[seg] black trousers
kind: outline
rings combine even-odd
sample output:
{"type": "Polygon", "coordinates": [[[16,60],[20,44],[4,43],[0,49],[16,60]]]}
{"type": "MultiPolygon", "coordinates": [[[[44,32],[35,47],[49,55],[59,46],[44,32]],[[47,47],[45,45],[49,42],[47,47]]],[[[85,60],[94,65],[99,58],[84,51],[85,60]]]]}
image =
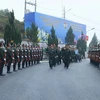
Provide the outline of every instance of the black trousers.
{"type": "Polygon", "coordinates": [[[17,70],[16,69],[17,60],[16,59],[13,65],[13,71],[17,70]]]}
{"type": "Polygon", "coordinates": [[[20,60],[18,63],[18,69],[20,69],[20,60]]]}
{"type": "Polygon", "coordinates": [[[0,75],[3,73],[4,61],[5,60],[0,60],[0,75]]]}
{"type": "Polygon", "coordinates": [[[49,66],[51,70],[53,66],[53,60],[49,58],[49,66]]]}
{"type": "Polygon", "coordinates": [[[65,62],[64,63],[64,67],[68,69],[69,65],[69,61],[65,62]]]}
{"type": "Polygon", "coordinates": [[[22,63],[22,68],[24,68],[25,60],[23,60],[22,63]]]}
{"type": "Polygon", "coordinates": [[[9,60],[8,63],[7,68],[7,72],[9,72],[11,67],[11,62],[13,61],[9,60]]]}
{"type": "Polygon", "coordinates": [[[53,56],[52,60],[54,68],[56,65],[56,60],[53,56]]]}
{"type": "Polygon", "coordinates": [[[27,66],[27,60],[26,62],[26,68],[27,66]]]}

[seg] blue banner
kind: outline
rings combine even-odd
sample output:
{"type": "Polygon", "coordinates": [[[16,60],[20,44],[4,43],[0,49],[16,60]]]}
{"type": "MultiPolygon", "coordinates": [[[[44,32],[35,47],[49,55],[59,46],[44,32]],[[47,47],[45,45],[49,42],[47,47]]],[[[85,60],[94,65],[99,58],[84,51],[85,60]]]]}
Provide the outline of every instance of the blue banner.
{"type": "Polygon", "coordinates": [[[50,31],[52,27],[53,26],[55,30],[55,32],[59,41],[59,43],[65,43],[65,39],[66,33],[67,33],[69,28],[72,27],[73,31],[73,33],[75,36],[74,41],[77,42],[77,41],[80,37],[83,31],[84,36],[86,36],[86,25],[78,23],[72,21],[66,20],[59,18],[43,14],[35,12],[31,12],[33,13],[29,13],[25,15],[25,29],[26,29],[31,26],[32,23],[35,23],[38,27],[38,41],[41,42],[47,42],[48,36],[50,33],[51,35],[51,31],[50,31]]]}

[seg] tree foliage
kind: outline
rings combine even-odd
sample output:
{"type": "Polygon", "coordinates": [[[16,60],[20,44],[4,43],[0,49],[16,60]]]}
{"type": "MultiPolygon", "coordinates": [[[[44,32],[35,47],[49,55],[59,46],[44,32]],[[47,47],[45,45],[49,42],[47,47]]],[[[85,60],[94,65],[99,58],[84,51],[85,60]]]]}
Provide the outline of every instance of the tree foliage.
{"type": "Polygon", "coordinates": [[[52,45],[50,44],[55,44],[57,47],[58,43],[58,39],[55,33],[54,27],[52,25],[51,32],[51,33],[48,38],[48,46],[52,45]]]}
{"type": "Polygon", "coordinates": [[[37,37],[38,33],[38,28],[33,22],[30,28],[28,27],[26,30],[26,34],[28,39],[29,39],[34,43],[38,43],[38,35],[37,37]]]}
{"type": "Polygon", "coordinates": [[[84,35],[82,31],[81,37],[77,40],[77,47],[79,51],[79,53],[85,57],[85,52],[87,48],[87,43],[84,35]]]}
{"type": "Polygon", "coordinates": [[[13,42],[17,44],[20,43],[21,43],[21,34],[15,24],[15,22],[14,11],[10,12],[9,11],[8,21],[5,26],[4,33],[4,39],[6,43],[13,41],[13,42]]]}
{"type": "MultiPolygon", "coordinates": [[[[9,21],[9,15],[10,17],[9,13],[10,15],[10,11],[7,9],[3,10],[0,10],[0,37],[4,37],[4,33],[6,25],[9,21]]],[[[18,28],[19,32],[21,32],[22,35],[24,32],[24,23],[19,21],[14,18],[14,22],[16,27],[18,28]]]]}
{"type": "Polygon", "coordinates": [[[77,47],[79,50],[80,48],[82,52],[85,52],[86,50],[87,45],[86,41],[80,38],[77,42],[77,47]]]}
{"type": "Polygon", "coordinates": [[[66,32],[65,43],[67,43],[71,45],[75,44],[74,43],[74,37],[76,36],[74,36],[72,28],[70,27],[67,33],[66,32]]]}
{"type": "Polygon", "coordinates": [[[94,35],[95,36],[93,36],[91,41],[89,45],[90,46],[94,46],[98,44],[98,40],[95,32],[94,35]]]}
{"type": "Polygon", "coordinates": [[[48,40],[48,45],[49,47],[52,43],[52,39],[50,34],[49,33],[48,40]]]}
{"type": "Polygon", "coordinates": [[[9,14],[9,10],[7,9],[3,9],[5,10],[0,10],[0,15],[4,16],[8,16],[9,14]]]}

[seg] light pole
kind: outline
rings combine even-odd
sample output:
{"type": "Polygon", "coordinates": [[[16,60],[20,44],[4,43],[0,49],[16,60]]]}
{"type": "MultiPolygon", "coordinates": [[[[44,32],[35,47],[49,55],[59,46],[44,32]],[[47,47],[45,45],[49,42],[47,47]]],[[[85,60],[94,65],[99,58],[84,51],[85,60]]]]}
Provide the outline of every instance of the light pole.
{"type": "Polygon", "coordinates": [[[91,29],[86,32],[86,33],[90,31],[95,29],[96,28],[91,28],[91,29]]]}
{"type": "Polygon", "coordinates": [[[35,3],[28,2],[25,0],[25,11],[24,11],[26,15],[26,9],[27,9],[26,5],[29,4],[27,5],[35,6],[35,12],[36,12],[37,0],[35,0],[35,3]]]}
{"type": "Polygon", "coordinates": [[[65,17],[66,12],[70,11],[71,9],[71,8],[66,11],[65,10],[65,6],[64,9],[64,22],[65,20],[64,24],[64,28],[68,27],[66,25],[66,20],[65,22],[66,15],[65,17]]]}
{"type": "MultiPolygon", "coordinates": [[[[88,32],[91,31],[95,29],[94,27],[86,31],[87,34],[88,32]]],[[[89,47],[88,38],[87,40],[86,43],[87,41],[87,46],[86,51],[88,51],[88,45],[89,47]]],[[[89,35],[87,35],[87,36],[88,36],[89,35]]]]}
{"type": "MultiPolygon", "coordinates": [[[[91,31],[95,29],[94,27],[86,31],[87,34],[90,30],[91,31]]],[[[87,36],[88,38],[88,35],[87,36]]]]}
{"type": "Polygon", "coordinates": [[[65,12],[65,6],[64,9],[64,21],[66,17],[65,13],[66,15],[66,12],[70,11],[71,9],[71,8],[66,11],[65,12]]]}

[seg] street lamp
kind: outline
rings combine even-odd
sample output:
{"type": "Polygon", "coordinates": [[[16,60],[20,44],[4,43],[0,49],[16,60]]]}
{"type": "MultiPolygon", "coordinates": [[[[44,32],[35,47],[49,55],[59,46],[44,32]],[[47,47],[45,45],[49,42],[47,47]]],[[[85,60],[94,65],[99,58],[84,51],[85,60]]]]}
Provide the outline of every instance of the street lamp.
{"type": "Polygon", "coordinates": [[[91,29],[86,32],[86,33],[90,31],[95,29],[96,28],[91,28],[91,29]]]}
{"type": "MultiPolygon", "coordinates": [[[[88,33],[90,31],[96,29],[94,27],[89,30],[85,32],[88,33]]],[[[88,36],[86,36],[86,40],[88,41],[88,36]]]]}
{"type": "Polygon", "coordinates": [[[71,10],[71,9],[72,8],[68,9],[65,13],[71,10]]]}
{"type": "MultiPolygon", "coordinates": [[[[95,29],[96,28],[92,28],[89,30],[85,32],[88,33],[90,31],[95,29]]],[[[86,40],[87,42],[88,40],[88,35],[86,34],[85,38],[86,40]]]]}

